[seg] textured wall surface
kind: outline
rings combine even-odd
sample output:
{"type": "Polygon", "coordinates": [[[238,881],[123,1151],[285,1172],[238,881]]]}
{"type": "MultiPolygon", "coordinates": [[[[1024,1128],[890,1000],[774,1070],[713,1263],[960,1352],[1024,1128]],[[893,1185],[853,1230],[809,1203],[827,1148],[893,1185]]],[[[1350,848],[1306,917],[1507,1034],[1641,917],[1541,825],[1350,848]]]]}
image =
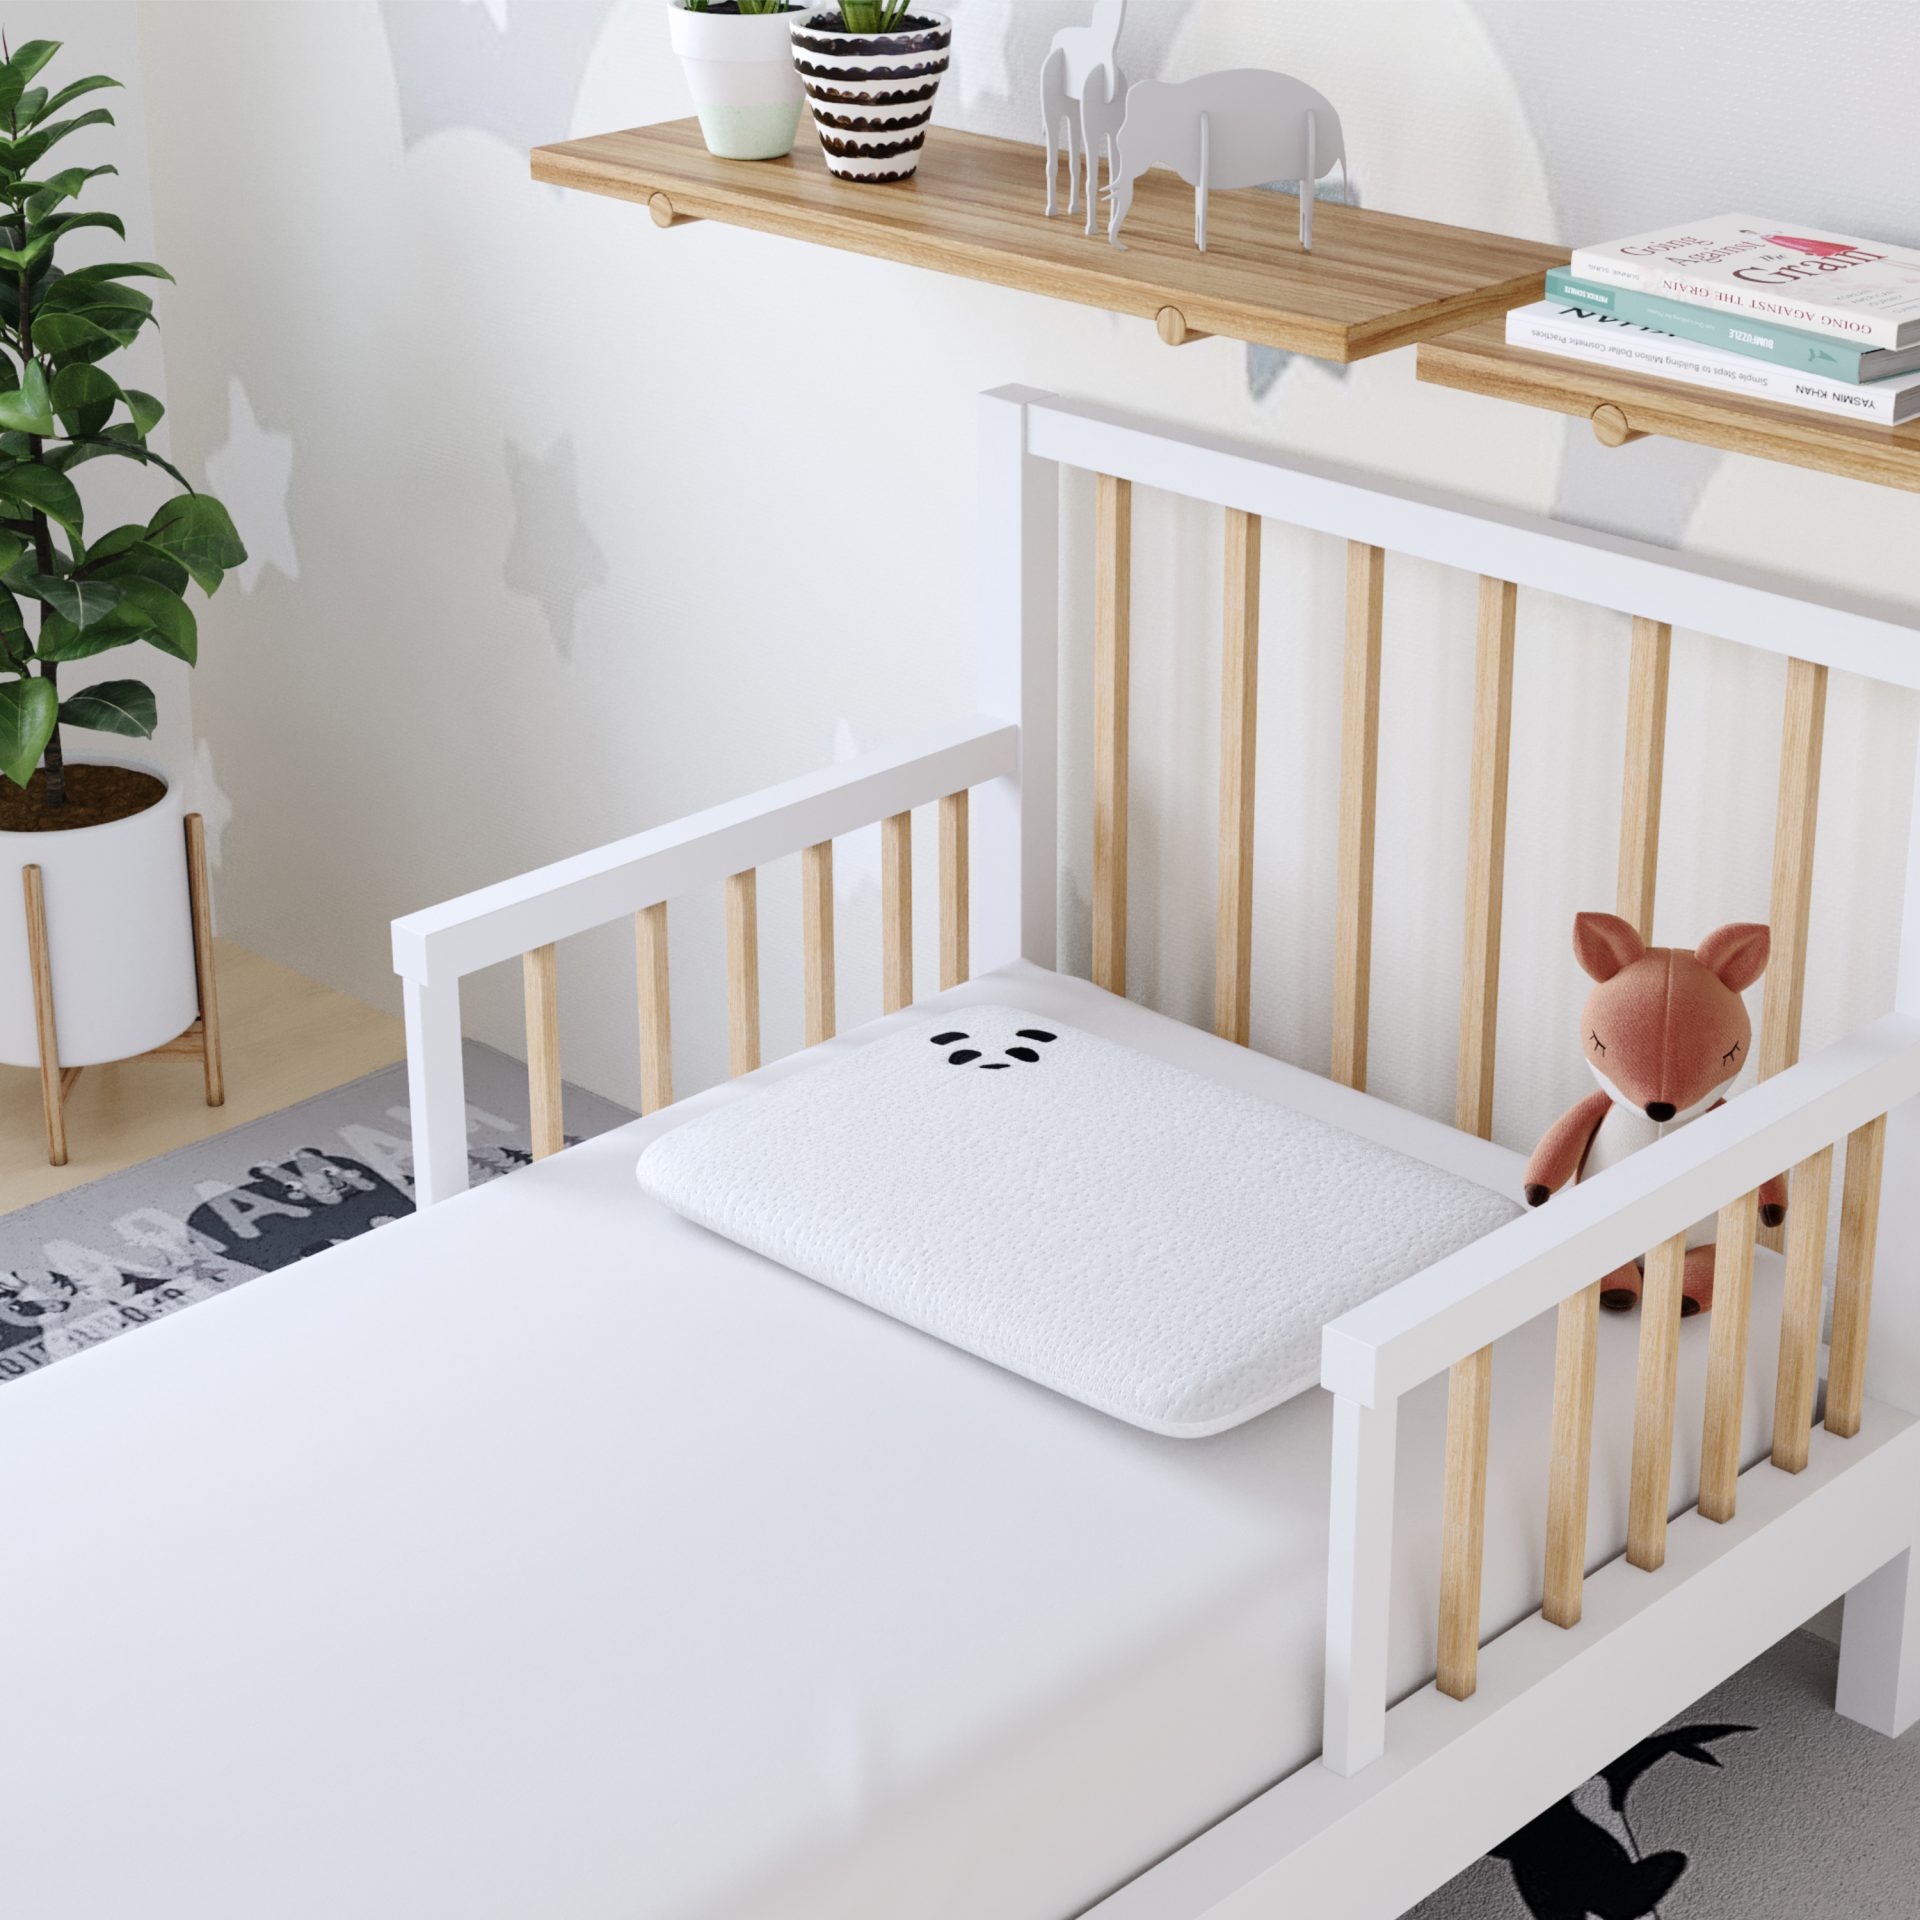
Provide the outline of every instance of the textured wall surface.
{"type": "MultiPolygon", "coordinates": [[[[1609,455],[1557,417],[1415,386],[1411,352],[1341,371],[1220,341],[1169,354],[1144,324],[708,224],[661,235],[634,208],[531,185],[527,145],[686,111],[660,0],[390,0],[390,4],[159,4],[138,9],[157,247],[181,278],[165,336],[175,455],[226,493],[256,558],[211,613],[196,701],[208,792],[231,806],[219,887],[228,932],[333,983],[390,1003],[385,926],[390,915],[942,720],[971,700],[971,402],[977,389],[1018,380],[1661,541],[1916,603],[1911,497],[1658,442],[1609,455]]],[[[1136,76],[1259,63],[1296,70],[1339,103],[1366,204],[1571,243],[1737,206],[1920,241],[1920,171],[1905,84],[1920,62],[1920,12],[1901,0],[1550,4],[1543,0],[1134,0],[1125,57],[1136,76]]],[[[1579,1090],[1570,915],[1612,901],[1627,622],[1528,594],[1521,611],[1499,1135],[1523,1144],[1579,1090]]],[[[1452,1108],[1474,582],[1399,561],[1389,567],[1375,1053],[1377,1090],[1433,1112],[1452,1108]]],[[[1217,515],[1150,498],[1138,511],[1134,992],[1202,1021],[1210,1009],[1219,584],[1217,515]]],[[[1328,1061],[1341,555],[1277,526],[1267,539],[1255,1043],[1315,1068],[1328,1061]]],[[[1721,919],[1765,917],[1783,668],[1721,641],[1677,638],[1660,937],[1691,941],[1721,919]]],[[[1887,1002],[1915,705],[1836,679],[1806,1036],[1816,1045],[1887,1002]]],[[[959,58],[939,120],[1028,137],[1039,54],[1079,0],[955,0],[959,58]]],[[[1069,962],[1087,959],[1091,490],[1070,491],[1064,900],[1069,962]]],[[[620,930],[574,943],[562,961],[568,1074],[626,1102],[636,1099],[630,939],[620,930]]],[[[724,1070],[718,897],[675,908],[680,1085],[724,1070]]],[[[879,1010],[876,835],[841,844],[842,1021],[879,1010]]],[[[763,876],[768,1047],[799,1042],[798,885],[786,868],[763,876]]],[[[474,984],[472,1030],[517,1046],[514,981],[474,984]]]]}

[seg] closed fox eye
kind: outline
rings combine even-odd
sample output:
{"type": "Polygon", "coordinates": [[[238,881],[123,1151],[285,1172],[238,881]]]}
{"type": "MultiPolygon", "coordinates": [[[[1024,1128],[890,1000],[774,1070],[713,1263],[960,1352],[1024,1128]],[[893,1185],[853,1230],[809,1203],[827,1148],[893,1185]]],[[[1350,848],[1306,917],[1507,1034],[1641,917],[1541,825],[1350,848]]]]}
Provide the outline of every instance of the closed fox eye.
{"type": "Polygon", "coordinates": [[[1604,1056],[1607,1051],[1606,1045],[1599,1040],[1596,1032],[1590,1032],[1590,1040],[1593,1047],[1598,1053],[1604,1056]]]}
{"type": "Polygon", "coordinates": [[[1742,1051],[1742,1043],[1737,1041],[1723,1056],[1723,1064],[1732,1065],[1737,1063],[1742,1051]]]}

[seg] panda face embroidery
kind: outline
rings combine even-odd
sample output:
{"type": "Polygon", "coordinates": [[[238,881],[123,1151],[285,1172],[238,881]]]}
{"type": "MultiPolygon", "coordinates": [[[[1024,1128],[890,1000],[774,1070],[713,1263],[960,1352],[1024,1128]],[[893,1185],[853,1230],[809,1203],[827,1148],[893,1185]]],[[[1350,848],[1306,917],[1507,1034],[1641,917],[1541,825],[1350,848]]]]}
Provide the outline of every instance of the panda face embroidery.
{"type": "Polygon", "coordinates": [[[1004,1048],[1005,1057],[1000,1059],[983,1059],[982,1049],[965,1044],[972,1037],[964,1031],[947,1031],[931,1037],[933,1046],[952,1050],[946,1054],[946,1064],[963,1067],[976,1064],[983,1070],[1004,1071],[1015,1063],[1030,1065],[1038,1063],[1042,1056],[1035,1048],[1055,1042],[1057,1035],[1041,1028],[1019,1029],[1016,1038],[1023,1043],[1004,1048]]]}

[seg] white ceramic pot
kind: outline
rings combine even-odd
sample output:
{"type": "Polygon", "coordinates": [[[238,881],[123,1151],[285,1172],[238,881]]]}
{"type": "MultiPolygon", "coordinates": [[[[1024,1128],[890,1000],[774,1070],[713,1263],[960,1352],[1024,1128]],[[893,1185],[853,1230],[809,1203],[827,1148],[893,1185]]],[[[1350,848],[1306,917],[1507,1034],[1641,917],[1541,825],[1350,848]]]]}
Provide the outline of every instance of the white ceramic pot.
{"type": "MultiPolygon", "coordinates": [[[[42,872],[60,1062],[64,1067],[96,1064],[141,1054],[184,1032],[199,1014],[181,797],[171,784],[162,799],[144,812],[110,824],[47,832],[0,832],[0,1063],[37,1068],[39,1059],[21,868],[36,863],[42,872]]],[[[158,767],[118,758],[110,762],[165,776],[158,767]]]]}
{"type": "Polygon", "coordinates": [[[893,32],[858,35],[840,29],[837,9],[800,15],[791,25],[794,61],[803,82],[829,170],[839,178],[878,184],[909,180],[917,170],[941,77],[950,65],[952,30],[949,17],[925,8],[908,14],[893,32]]]}
{"type": "Polygon", "coordinates": [[[708,150],[717,157],[741,160],[779,159],[792,151],[805,96],[793,64],[790,37],[793,12],[749,15],[689,11],[677,0],[670,12],[671,44],[682,61],[708,150]]]}

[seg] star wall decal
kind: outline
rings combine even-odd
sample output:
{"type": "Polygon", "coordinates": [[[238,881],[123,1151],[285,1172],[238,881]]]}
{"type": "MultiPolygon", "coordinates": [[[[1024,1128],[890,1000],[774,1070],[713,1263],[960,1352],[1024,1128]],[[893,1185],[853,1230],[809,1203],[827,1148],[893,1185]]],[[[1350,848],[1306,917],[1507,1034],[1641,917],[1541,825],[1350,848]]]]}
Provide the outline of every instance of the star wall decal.
{"type": "Polygon", "coordinates": [[[559,658],[571,658],[582,595],[608,584],[607,560],[586,526],[578,482],[576,449],[571,435],[561,435],[545,456],[537,456],[509,441],[504,452],[515,521],[501,573],[507,589],[538,604],[559,658]]]}
{"type": "Polygon", "coordinates": [[[242,591],[252,593],[266,567],[272,566],[290,581],[299,578],[299,565],[288,509],[294,443],[291,435],[261,425],[242,380],[233,376],[229,381],[229,422],[225,441],[206,458],[207,487],[227,505],[249,554],[233,576],[242,591]]]}

